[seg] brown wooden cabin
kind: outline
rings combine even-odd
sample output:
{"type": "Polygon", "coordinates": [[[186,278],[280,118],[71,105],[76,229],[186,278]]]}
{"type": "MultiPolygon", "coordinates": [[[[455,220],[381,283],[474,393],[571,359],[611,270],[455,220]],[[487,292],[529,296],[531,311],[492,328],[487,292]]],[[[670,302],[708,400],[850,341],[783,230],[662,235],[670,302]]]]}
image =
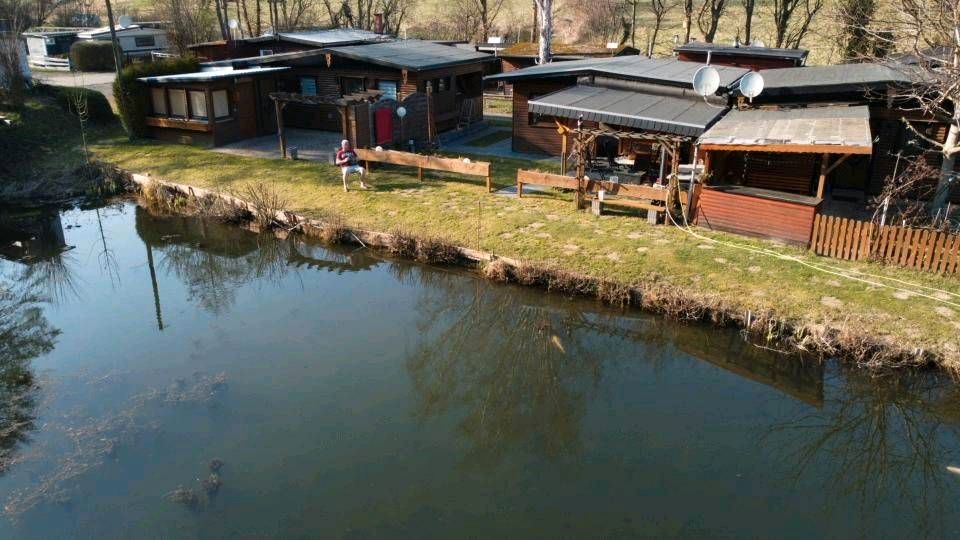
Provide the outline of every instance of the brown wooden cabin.
{"type": "Polygon", "coordinates": [[[804,49],[797,49],[775,48],[740,45],[724,45],[713,43],[692,42],[673,48],[678,60],[703,63],[709,63],[713,65],[721,65],[741,67],[753,70],[799,67],[805,64],[809,51],[804,49]]]}
{"type": "MultiPolygon", "coordinates": [[[[268,95],[277,92],[325,97],[331,99],[377,89],[384,99],[411,104],[405,121],[413,134],[431,118],[434,134],[456,128],[462,120],[476,121],[482,119],[482,78],[486,64],[492,60],[492,56],[425,41],[399,40],[229,60],[205,64],[205,68],[222,71],[143,79],[150,86],[166,86],[189,79],[194,91],[202,91],[232,79],[231,71],[249,76],[258,75],[257,84],[230,94],[236,109],[254,114],[241,131],[234,125],[209,122],[210,136],[185,138],[180,132],[196,125],[194,120],[171,122],[157,120],[158,114],[152,109],[153,136],[209,145],[217,145],[249,137],[277,132],[276,110],[268,95]],[[178,133],[161,132],[162,129],[177,129],[178,133]]],[[[371,119],[346,114],[336,105],[291,103],[283,109],[284,126],[339,132],[361,146],[369,145],[372,138],[371,119]],[[357,140],[357,132],[365,135],[357,140]],[[358,127],[350,122],[365,124],[358,127]]]]}
{"type": "MultiPolygon", "coordinates": [[[[703,64],[670,59],[652,59],[636,55],[612,58],[592,59],[553,63],[488,77],[487,80],[503,80],[513,83],[513,150],[519,152],[540,153],[557,156],[563,155],[562,138],[556,122],[572,127],[581,113],[590,121],[593,112],[634,105],[626,95],[663,95],[685,100],[690,108],[705,106],[702,99],[694,95],[692,89],[693,75],[703,64]],[[619,89],[625,92],[622,103],[605,102],[601,99],[593,99],[564,108],[531,107],[532,103],[555,100],[554,96],[578,85],[599,86],[619,89]]],[[[676,123],[670,128],[670,115],[676,114],[676,110],[654,107],[647,109],[624,110],[627,116],[648,117],[654,121],[663,120],[660,115],[667,115],[664,126],[669,129],[691,128],[683,132],[696,138],[713,120],[713,116],[704,124],[685,126],[676,123]]],[[[735,82],[748,71],[741,68],[718,66],[721,77],[720,95],[729,92],[735,82]]],[[[726,107],[726,101],[718,96],[719,101],[712,110],[721,113],[726,107]]],[[[657,131],[657,127],[652,124],[645,128],[657,131]]]]}
{"type": "Polygon", "coordinates": [[[340,28],[291,32],[228,40],[222,40],[189,45],[188,49],[201,60],[214,61],[245,58],[320,49],[333,46],[341,46],[389,40],[388,36],[365,30],[340,28]]]}
{"type": "Polygon", "coordinates": [[[821,211],[827,177],[841,163],[853,156],[868,156],[873,152],[868,110],[866,106],[826,106],[797,108],[732,110],[699,138],[699,150],[705,165],[705,178],[696,198],[696,223],[705,227],[756,236],[775,238],[802,245],[808,244],[816,214],[821,211]]]}
{"type": "Polygon", "coordinates": [[[289,68],[282,67],[208,71],[176,75],[150,77],[139,79],[149,86],[146,123],[148,136],[162,140],[204,146],[217,146],[273,132],[276,128],[276,119],[269,114],[274,108],[266,93],[273,89],[275,77],[289,68]]]}

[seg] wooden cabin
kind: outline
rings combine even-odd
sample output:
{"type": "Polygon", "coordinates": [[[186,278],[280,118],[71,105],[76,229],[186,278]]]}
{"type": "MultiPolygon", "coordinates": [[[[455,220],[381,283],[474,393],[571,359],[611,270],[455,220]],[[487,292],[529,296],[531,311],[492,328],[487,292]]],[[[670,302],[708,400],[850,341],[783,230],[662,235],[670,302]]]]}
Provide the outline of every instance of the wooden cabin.
{"type": "Polygon", "coordinates": [[[391,38],[367,30],[340,28],[334,29],[288,32],[228,40],[220,40],[189,45],[188,49],[201,60],[214,61],[273,55],[274,54],[315,50],[335,46],[342,46],[383,41],[391,38]]]}
{"type": "MultiPolygon", "coordinates": [[[[412,138],[429,124],[433,134],[456,128],[462,122],[482,120],[482,79],[485,65],[494,59],[489,55],[420,40],[379,41],[378,42],[269,55],[207,63],[201,73],[141,79],[152,87],[172,87],[189,80],[189,91],[200,92],[219,90],[227,81],[236,80],[235,84],[243,84],[246,78],[255,78],[253,86],[235,88],[231,94],[235,109],[254,116],[242,127],[231,123],[208,122],[211,135],[206,137],[183,137],[182,133],[160,133],[164,129],[183,130],[202,122],[202,118],[178,118],[176,123],[150,120],[153,136],[217,146],[240,139],[276,132],[278,123],[270,93],[281,93],[307,96],[306,100],[292,101],[282,109],[284,126],[337,132],[361,146],[367,145],[373,136],[375,119],[362,116],[373,113],[372,109],[357,116],[343,108],[339,98],[374,91],[384,100],[409,104],[406,121],[412,138]]],[[[150,117],[159,117],[155,107],[150,117]]]]}
{"type": "Polygon", "coordinates": [[[713,65],[720,65],[741,67],[753,70],[800,67],[805,64],[809,51],[804,49],[797,49],[775,48],[741,45],[726,45],[711,43],[692,42],[673,48],[678,60],[702,63],[709,63],[713,65]]]}
{"type": "Polygon", "coordinates": [[[587,122],[611,124],[627,129],[641,129],[696,137],[722,114],[727,108],[725,95],[747,70],[741,68],[718,66],[721,79],[720,96],[712,97],[710,105],[694,94],[692,88],[693,75],[703,64],[669,59],[650,59],[640,56],[592,59],[546,64],[486,78],[509,81],[514,85],[513,106],[513,151],[539,153],[558,156],[563,155],[563,142],[557,123],[572,126],[582,114],[587,122]],[[618,114],[619,118],[615,123],[601,114],[608,111],[618,114]],[[578,86],[609,89],[605,91],[577,90],[578,86]],[[649,96],[668,99],[661,103],[649,96]]]}

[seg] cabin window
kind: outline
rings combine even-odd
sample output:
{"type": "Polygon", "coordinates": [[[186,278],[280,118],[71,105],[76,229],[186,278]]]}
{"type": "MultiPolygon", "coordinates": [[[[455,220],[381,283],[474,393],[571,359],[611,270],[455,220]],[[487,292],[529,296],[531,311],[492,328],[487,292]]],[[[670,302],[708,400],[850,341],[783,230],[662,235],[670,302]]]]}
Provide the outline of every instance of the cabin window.
{"type": "Polygon", "coordinates": [[[378,89],[383,92],[382,99],[387,99],[398,100],[398,83],[395,81],[378,81],[378,89]]]}
{"type": "Polygon", "coordinates": [[[345,95],[366,91],[364,78],[355,77],[344,77],[341,79],[342,93],[345,95]]]}
{"type": "Polygon", "coordinates": [[[207,111],[206,96],[204,91],[189,91],[190,105],[190,113],[191,118],[206,120],[208,116],[207,111]]]}
{"type": "Polygon", "coordinates": [[[170,116],[181,118],[187,118],[187,104],[186,91],[181,89],[172,89],[168,91],[170,103],[170,116]]]}
{"type": "Polygon", "coordinates": [[[300,94],[307,96],[314,96],[318,95],[317,88],[317,79],[314,77],[300,77],[300,94]]]}
{"type": "Polygon", "coordinates": [[[151,88],[151,98],[153,114],[156,116],[167,116],[166,94],[164,88],[151,88]]]}
{"type": "MultiPolygon", "coordinates": [[[[553,126],[554,124],[549,121],[550,117],[542,115],[539,113],[528,112],[528,126],[553,126]]],[[[536,100],[542,94],[532,94],[528,96],[528,102],[536,100]]]]}
{"type": "Polygon", "coordinates": [[[228,118],[230,115],[230,111],[228,94],[226,90],[217,90],[212,92],[213,107],[214,115],[216,119],[228,118]]]}
{"type": "Polygon", "coordinates": [[[140,47],[155,47],[155,36],[135,36],[135,46],[139,48],[140,47]]]}
{"type": "Polygon", "coordinates": [[[273,50],[271,49],[260,49],[259,52],[259,56],[269,56],[274,54],[273,50]]]}

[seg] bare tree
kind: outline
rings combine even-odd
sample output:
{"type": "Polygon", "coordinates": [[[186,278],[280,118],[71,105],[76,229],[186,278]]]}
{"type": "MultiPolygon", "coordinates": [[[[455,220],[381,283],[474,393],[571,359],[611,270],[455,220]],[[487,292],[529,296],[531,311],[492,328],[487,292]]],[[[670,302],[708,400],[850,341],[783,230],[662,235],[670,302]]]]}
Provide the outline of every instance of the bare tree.
{"type": "Polygon", "coordinates": [[[630,27],[631,23],[627,11],[628,5],[620,0],[595,0],[580,7],[578,11],[585,19],[581,29],[581,39],[604,42],[616,41],[620,46],[628,40],[631,32],[630,27]]]}
{"type": "Polygon", "coordinates": [[[156,4],[157,14],[162,20],[171,21],[167,31],[170,42],[177,51],[183,55],[189,52],[188,45],[214,40],[220,33],[211,10],[211,0],[158,0],[156,4]]]}
{"type": "MultiPolygon", "coordinates": [[[[25,54],[16,33],[6,33],[0,32],[0,100],[13,106],[18,107],[23,104],[24,96],[28,81],[25,73],[22,54],[25,54]]],[[[9,19],[13,28],[18,28],[22,14],[15,11],[8,14],[13,18],[9,19]]]]}
{"type": "Polygon", "coordinates": [[[538,63],[543,64],[551,62],[552,58],[551,47],[553,28],[553,0],[535,0],[538,14],[538,27],[539,32],[538,41],[538,63]]]}
{"type": "Polygon", "coordinates": [[[668,13],[678,5],[677,1],[661,0],[650,0],[650,8],[654,18],[654,25],[651,31],[647,53],[647,57],[652,57],[656,46],[658,34],[662,26],[664,20],[668,13]]]}
{"type": "Polygon", "coordinates": [[[861,60],[875,53],[876,44],[869,30],[877,9],[877,4],[875,0],[839,0],[837,7],[837,16],[842,23],[838,42],[844,61],[856,61],[861,60]]]}
{"type": "Polygon", "coordinates": [[[773,11],[775,30],[775,47],[797,48],[803,39],[809,31],[811,22],[818,12],[822,9],[824,4],[824,0],[773,0],[773,11]]]}
{"type": "Polygon", "coordinates": [[[692,30],[692,20],[694,8],[694,0],[684,0],[683,10],[684,12],[684,21],[683,25],[685,32],[684,43],[689,43],[692,30]]]}
{"type": "Polygon", "coordinates": [[[752,41],[752,25],[756,4],[756,0],[742,0],[742,4],[744,9],[744,42],[749,45],[752,41]]]}
{"type": "Polygon", "coordinates": [[[713,42],[721,19],[727,7],[727,0],[704,0],[697,19],[698,26],[704,36],[704,39],[708,44],[713,42]]]}
{"type": "Polygon", "coordinates": [[[502,7],[504,0],[471,0],[471,4],[475,12],[480,23],[481,42],[487,42],[491,31],[492,24],[497,17],[502,7]]]}

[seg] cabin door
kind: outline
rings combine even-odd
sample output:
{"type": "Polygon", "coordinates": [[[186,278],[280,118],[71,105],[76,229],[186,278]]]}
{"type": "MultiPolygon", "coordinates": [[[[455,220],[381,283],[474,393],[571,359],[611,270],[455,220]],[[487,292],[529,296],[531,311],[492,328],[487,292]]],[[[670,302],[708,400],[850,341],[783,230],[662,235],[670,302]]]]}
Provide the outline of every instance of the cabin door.
{"type": "Polygon", "coordinates": [[[275,105],[269,94],[276,91],[276,81],[267,79],[257,81],[258,123],[258,134],[263,135],[276,133],[277,129],[277,122],[275,105]]]}

